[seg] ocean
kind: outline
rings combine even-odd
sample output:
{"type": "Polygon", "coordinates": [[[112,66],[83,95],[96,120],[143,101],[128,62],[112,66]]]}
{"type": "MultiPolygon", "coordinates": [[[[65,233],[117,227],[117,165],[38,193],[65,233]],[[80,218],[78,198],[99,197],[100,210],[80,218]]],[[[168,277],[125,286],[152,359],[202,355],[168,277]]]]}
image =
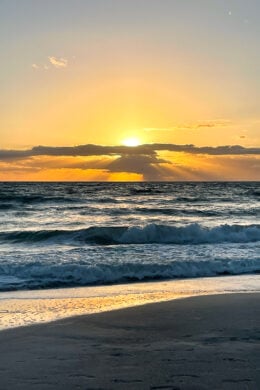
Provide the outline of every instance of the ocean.
{"type": "Polygon", "coordinates": [[[114,183],[89,183],[85,182],[47,183],[6,183],[0,183],[0,291],[26,290],[126,283],[167,279],[179,279],[229,275],[255,274],[260,272],[260,182],[196,182],[114,183]]]}

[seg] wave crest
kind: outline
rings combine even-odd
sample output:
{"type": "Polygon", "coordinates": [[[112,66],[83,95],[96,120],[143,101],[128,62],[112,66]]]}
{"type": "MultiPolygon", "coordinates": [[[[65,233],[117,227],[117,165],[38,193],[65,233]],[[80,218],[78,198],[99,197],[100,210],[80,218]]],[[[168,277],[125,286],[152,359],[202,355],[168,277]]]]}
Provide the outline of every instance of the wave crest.
{"type": "Polygon", "coordinates": [[[80,243],[104,245],[133,244],[207,244],[230,242],[233,243],[246,243],[260,241],[260,225],[222,225],[210,228],[196,223],[185,226],[176,226],[149,224],[143,227],[135,226],[128,227],[126,226],[97,226],[76,230],[52,230],[30,231],[22,231],[0,232],[0,242],[10,241],[20,243],[32,243],[44,241],[51,243],[80,243]]]}

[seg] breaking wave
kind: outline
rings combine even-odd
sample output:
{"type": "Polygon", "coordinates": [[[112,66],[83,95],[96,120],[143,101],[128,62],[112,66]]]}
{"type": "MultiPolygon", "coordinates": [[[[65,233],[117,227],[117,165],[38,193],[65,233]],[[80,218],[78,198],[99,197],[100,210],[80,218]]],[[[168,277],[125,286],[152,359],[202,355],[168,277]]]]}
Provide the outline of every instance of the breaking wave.
{"type": "Polygon", "coordinates": [[[259,258],[243,260],[217,259],[213,261],[202,260],[198,261],[186,260],[179,260],[170,262],[166,264],[148,263],[124,263],[118,264],[114,263],[110,264],[103,263],[95,264],[91,264],[87,262],[85,264],[73,263],[58,265],[60,264],[44,264],[37,261],[24,264],[6,264],[0,267],[1,274],[6,275],[3,279],[1,278],[0,290],[4,291],[11,290],[48,288],[105,284],[130,282],[165,279],[184,278],[204,277],[226,275],[234,275],[250,273],[259,273],[260,269],[259,258]]]}
{"type": "Polygon", "coordinates": [[[143,227],[133,226],[129,227],[125,226],[98,226],[75,230],[50,230],[28,231],[20,231],[0,232],[0,242],[11,241],[15,243],[36,243],[40,242],[53,243],[62,243],[73,244],[74,243],[106,245],[133,244],[179,244],[183,245],[196,244],[224,243],[228,242],[233,243],[246,243],[255,242],[260,240],[260,225],[230,225],[226,224],[211,228],[195,223],[183,227],[166,225],[150,224],[143,227]]]}

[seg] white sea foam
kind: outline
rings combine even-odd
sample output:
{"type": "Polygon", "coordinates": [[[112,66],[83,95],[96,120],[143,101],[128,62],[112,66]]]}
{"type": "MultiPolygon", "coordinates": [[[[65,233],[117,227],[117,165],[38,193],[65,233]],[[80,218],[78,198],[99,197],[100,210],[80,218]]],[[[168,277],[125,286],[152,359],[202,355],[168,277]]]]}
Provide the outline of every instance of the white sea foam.
{"type": "Polygon", "coordinates": [[[153,261],[143,263],[140,261],[135,263],[127,262],[118,264],[114,262],[92,264],[88,263],[50,264],[43,265],[42,262],[37,261],[26,264],[17,263],[13,264],[7,264],[1,267],[2,273],[9,274],[8,279],[6,276],[1,279],[2,290],[8,290],[26,288],[45,288],[67,286],[79,286],[95,284],[101,284],[160,279],[200,277],[222,275],[231,275],[251,273],[256,273],[260,272],[260,257],[252,259],[243,259],[239,260],[235,259],[216,259],[215,261],[203,259],[185,260],[177,260],[165,263],[154,263],[153,261]]]}

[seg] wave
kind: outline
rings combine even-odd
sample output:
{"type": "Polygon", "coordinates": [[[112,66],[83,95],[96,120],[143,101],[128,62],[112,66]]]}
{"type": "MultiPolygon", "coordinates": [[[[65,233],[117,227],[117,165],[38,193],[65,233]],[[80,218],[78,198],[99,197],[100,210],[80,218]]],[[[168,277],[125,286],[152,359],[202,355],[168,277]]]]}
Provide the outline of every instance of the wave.
{"type": "Polygon", "coordinates": [[[114,245],[123,244],[180,244],[184,245],[191,244],[198,244],[223,243],[227,242],[234,243],[246,243],[260,241],[260,225],[222,225],[210,228],[196,223],[185,226],[174,226],[153,224],[149,224],[143,227],[133,226],[129,227],[125,226],[98,226],[75,230],[51,230],[29,231],[20,231],[0,232],[0,241],[4,242],[29,243],[47,242],[51,243],[82,244],[114,245]]]}
{"type": "Polygon", "coordinates": [[[1,275],[0,280],[0,290],[5,291],[25,289],[29,289],[50,288],[108,284],[130,282],[166,279],[205,277],[225,275],[234,275],[256,273],[260,273],[260,264],[259,259],[253,259],[241,260],[219,259],[208,261],[203,260],[191,261],[192,260],[174,261],[166,264],[150,263],[114,263],[110,264],[104,263],[99,264],[81,263],[45,264],[37,261],[24,264],[7,264],[0,266],[1,275]]]}
{"type": "Polygon", "coordinates": [[[145,195],[149,196],[150,195],[154,195],[166,193],[170,190],[164,188],[158,189],[160,188],[130,188],[129,191],[130,192],[129,196],[136,195],[145,195]]]}
{"type": "Polygon", "coordinates": [[[78,198],[74,198],[62,196],[55,196],[33,195],[27,195],[13,194],[15,195],[9,194],[1,194],[0,197],[0,202],[12,202],[24,205],[30,204],[47,203],[56,203],[54,202],[61,203],[75,203],[79,201],[79,199],[78,198]]]}
{"type": "MultiPolygon", "coordinates": [[[[137,212],[138,213],[151,215],[152,214],[173,215],[180,216],[185,215],[206,216],[215,216],[219,214],[220,214],[220,212],[212,210],[202,210],[187,208],[171,208],[159,207],[155,208],[147,207],[137,207],[135,208],[131,208],[131,212],[133,213],[137,212]]],[[[126,211],[129,213],[129,209],[115,209],[116,212],[126,211]]],[[[113,212],[114,210],[110,211],[113,212]]],[[[244,210],[243,213],[245,213],[244,210]]]]}
{"type": "Polygon", "coordinates": [[[254,197],[258,200],[260,196],[260,191],[254,191],[254,194],[253,192],[254,197]]]}
{"type": "Polygon", "coordinates": [[[6,203],[2,203],[4,204],[0,204],[0,211],[4,210],[3,211],[15,209],[15,206],[12,204],[6,203]]]}

